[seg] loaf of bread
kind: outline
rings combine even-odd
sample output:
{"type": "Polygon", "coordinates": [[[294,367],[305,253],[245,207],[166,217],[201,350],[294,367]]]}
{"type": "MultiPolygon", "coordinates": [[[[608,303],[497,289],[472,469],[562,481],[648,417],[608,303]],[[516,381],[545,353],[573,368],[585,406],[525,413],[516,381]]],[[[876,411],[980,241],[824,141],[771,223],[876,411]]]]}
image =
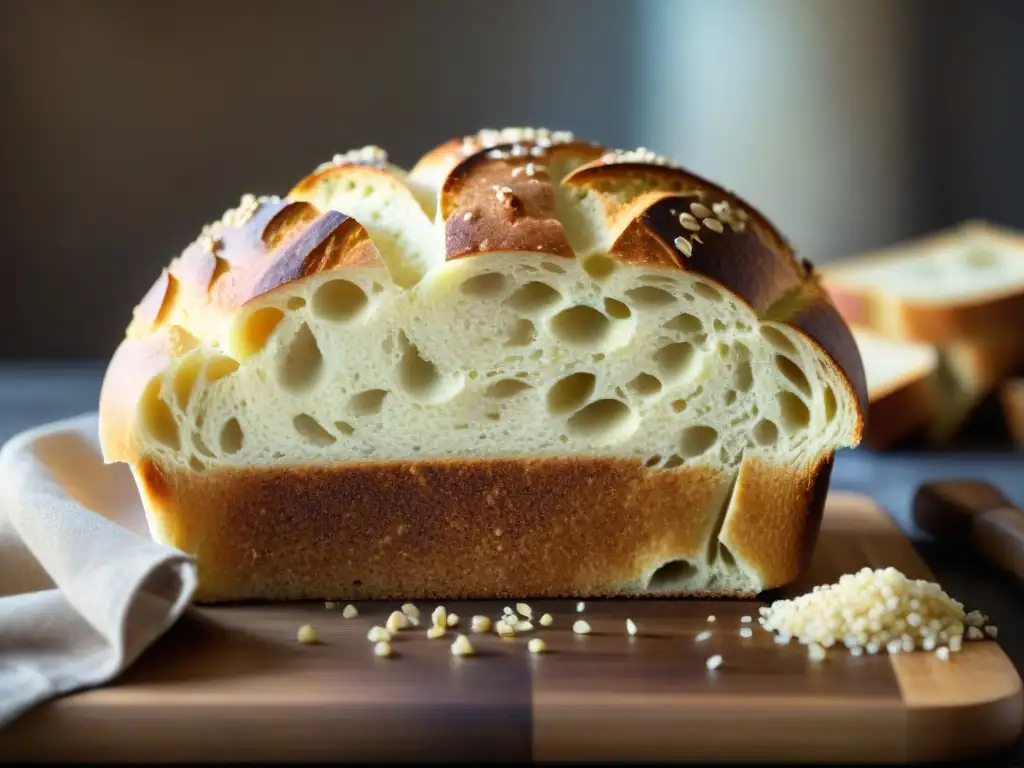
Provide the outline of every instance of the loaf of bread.
{"type": "Polygon", "coordinates": [[[813,273],[767,220],[740,198],[646,150],[616,151],[544,129],[504,129],[453,140],[432,149],[407,173],[374,146],[335,156],[281,198],[246,196],[171,262],[141,301],[106,374],[99,408],[104,459],[131,465],[155,538],[197,557],[200,601],[548,596],[748,595],[792,581],[806,564],[818,530],[835,450],[859,443],[867,402],[864,373],[853,337],[813,273]]]}
{"type": "Polygon", "coordinates": [[[925,435],[938,419],[942,403],[939,370],[939,357],[937,349],[931,345],[889,338],[853,325],[852,329],[865,371],[870,406],[861,444],[876,450],[884,450],[912,436],[925,435]]]}
{"type": "Polygon", "coordinates": [[[1024,234],[978,220],[971,220],[951,229],[896,244],[880,250],[836,260],[821,268],[822,281],[848,323],[890,338],[935,345],[938,353],[938,379],[940,407],[927,431],[927,437],[936,445],[947,443],[958,434],[978,405],[998,388],[999,383],[1024,365],[1024,234]]]}

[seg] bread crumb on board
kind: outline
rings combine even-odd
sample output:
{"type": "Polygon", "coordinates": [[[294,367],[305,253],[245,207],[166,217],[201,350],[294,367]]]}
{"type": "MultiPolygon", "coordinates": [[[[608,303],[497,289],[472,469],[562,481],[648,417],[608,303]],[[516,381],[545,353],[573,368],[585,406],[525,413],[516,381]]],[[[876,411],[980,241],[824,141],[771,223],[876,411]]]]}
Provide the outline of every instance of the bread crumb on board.
{"type": "Polygon", "coordinates": [[[303,644],[315,644],[319,642],[318,634],[316,628],[311,624],[307,624],[300,626],[297,632],[297,641],[303,644]]]}
{"type": "Polygon", "coordinates": [[[977,611],[965,613],[963,604],[950,597],[937,583],[909,578],[895,568],[873,569],[866,567],[857,572],[843,575],[836,584],[816,586],[812,591],[794,599],[779,600],[761,609],[760,623],[766,630],[776,633],[776,642],[788,643],[791,638],[808,646],[811,659],[824,658],[825,650],[841,644],[854,656],[884,651],[889,654],[907,653],[919,650],[942,652],[940,657],[961,651],[963,642],[997,636],[997,628],[988,624],[988,617],[977,611]]]}
{"type": "Polygon", "coordinates": [[[581,619],[576,621],[575,621],[572,627],[573,632],[577,634],[589,634],[591,631],[591,625],[586,621],[581,619]]]}
{"type": "Polygon", "coordinates": [[[488,616],[482,615],[474,615],[471,620],[471,628],[473,632],[480,633],[488,633],[492,627],[492,621],[488,616]]]}
{"type": "Polygon", "coordinates": [[[715,654],[707,659],[705,663],[706,668],[711,671],[715,670],[720,667],[723,662],[723,657],[719,654],[715,654]]]}
{"type": "Polygon", "coordinates": [[[463,634],[459,634],[451,646],[451,653],[456,656],[460,657],[473,655],[475,651],[467,636],[463,634]]]}
{"type": "Polygon", "coordinates": [[[353,604],[347,604],[343,610],[342,614],[344,618],[349,619],[357,617],[359,614],[358,610],[353,604]]]}
{"type": "Polygon", "coordinates": [[[379,640],[374,647],[374,653],[376,656],[385,658],[392,656],[392,650],[389,641],[385,640],[379,640]]]}
{"type": "Polygon", "coordinates": [[[638,630],[637,626],[633,620],[627,617],[626,622],[626,630],[629,635],[634,636],[636,635],[638,630]]]}
{"type": "Polygon", "coordinates": [[[549,613],[545,613],[540,617],[539,622],[541,626],[547,627],[551,626],[553,622],[553,616],[549,613]]]}
{"type": "Polygon", "coordinates": [[[370,642],[389,641],[391,640],[391,633],[386,628],[379,626],[373,626],[368,633],[367,638],[370,642]]]}
{"type": "Polygon", "coordinates": [[[527,645],[528,651],[531,653],[536,654],[545,652],[547,647],[545,642],[542,638],[536,637],[530,640],[527,645]]]}
{"type": "Polygon", "coordinates": [[[403,629],[409,626],[410,622],[409,617],[401,611],[395,611],[390,614],[385,625],[388,631],[394,634],[403,629]]]}

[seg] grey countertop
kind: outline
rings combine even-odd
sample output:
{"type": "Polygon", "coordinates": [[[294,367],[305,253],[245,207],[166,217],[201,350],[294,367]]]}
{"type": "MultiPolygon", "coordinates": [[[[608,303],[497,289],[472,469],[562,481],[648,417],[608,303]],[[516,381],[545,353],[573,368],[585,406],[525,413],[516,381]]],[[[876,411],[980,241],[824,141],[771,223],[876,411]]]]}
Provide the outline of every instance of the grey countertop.
{"type": "MultiPolygon", "coordinates": [[[[965,552],[944,552],[913,526],[910,514],[911,501],[918,486],[926,480],[962,478],[985,479],[999,487],[1005,495],[1019,505],[1024,505],[1024,456],[1005,449],[972,448],[958,453],[896,452],[883,456],[864,450],[845,451],[837,457],[831,487],[867,493],[886,509],[911,537],[943,586],[965,603],[989,613],[1000,627],[1000,642],[1019,670],[1024,670],[1024,611],[1021,606],[1024,587],[965,552]]],[[[26,428],[96,409],[104,365],[100,363],[60,362],[0,363],[0,443],[26,428]]],[[[1024,736],[1012,748],[989,764],[1005,766],[1024,766],[1024,736]]]]}

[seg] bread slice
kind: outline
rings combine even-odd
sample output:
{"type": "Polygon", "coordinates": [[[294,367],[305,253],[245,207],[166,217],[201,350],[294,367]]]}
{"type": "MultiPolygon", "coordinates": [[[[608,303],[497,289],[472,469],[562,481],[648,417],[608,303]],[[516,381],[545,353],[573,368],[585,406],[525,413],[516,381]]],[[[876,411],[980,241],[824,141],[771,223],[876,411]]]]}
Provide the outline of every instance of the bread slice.
{"type": "Polygon", "coordinates": [[[405,174],[376,149],[345,153],[298,183],[286,198],[246,196],[167,267],[139,305],[106,374],[99,407],[104,458],[132,465],[155,538],[196,556],[200,580],[196,601],[638,595],[748,595],[792,581],[806,564],[815,541],[835,450],[859,442],[867,400],[863,370],[852,335],[806,263],[800,263],[771,224],[738,197],[645,151],[616,152],[544,129],[504,129],[442,144],[405,174]]]}
{"type": "Polygon", "coordinates": [[[1008,431],[1014,443],[1019,450],[1024,450],[1024,378],[1015,378],[1007,381],[1002,385],[1000,392],[1000,398],[1008,431]]]}
{"type": "Polygon", "coordinates": [[[843,258],[828,263],[820,268],[823,282],[847,321],[893,337],[942,345],[960,341],[971,342],[1018,334],[1024,318],[1024,234],[983,221],[972,219],[956,227],[865,254],[843,258]]]}
{"type": "Polygon", "coordinates": [[[939,356],[936,348],[930,345],[888,338],[862,328],[852,327],[853,332],[865,370],[870,407],[862,444],[875,450],[884,450],[913,435],[926,433],[938,419],[941,404],[938,378],[939,372],[939,356]]]}
{"type": "Polygon", "coordinates": [[[867,254],[839,259],[820,268],[823,282],[847,322],[892,338],[936,345],[939,355],[938,382],[942,407],[926,433],[931,442],[942,446],[956,436],[979,404],[994,391],[1001,380],[1024,366],[1024,335],[1019,331],[1024,323],[1024,234],[983,221],[972,219],[956,227],[867,254]]]}

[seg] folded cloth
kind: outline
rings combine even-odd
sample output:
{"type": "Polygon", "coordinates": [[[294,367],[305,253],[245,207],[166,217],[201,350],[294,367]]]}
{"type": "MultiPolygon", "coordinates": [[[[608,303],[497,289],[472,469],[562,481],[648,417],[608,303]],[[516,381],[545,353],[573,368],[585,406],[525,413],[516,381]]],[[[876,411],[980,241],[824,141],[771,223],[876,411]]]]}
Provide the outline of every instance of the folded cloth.
{"type": "Polygon", "coordinates": [[[0,451],[0,728],[28,709],[55,696],[109,682],[126,669],[179,618],[190,602],[197,581],[194,561],[180,551],[155,543],[150,536],[130,471],[123,465],[105,465],[100,455],[96,414],[87,414],[27,431],[11,439],[0,451]]]}

